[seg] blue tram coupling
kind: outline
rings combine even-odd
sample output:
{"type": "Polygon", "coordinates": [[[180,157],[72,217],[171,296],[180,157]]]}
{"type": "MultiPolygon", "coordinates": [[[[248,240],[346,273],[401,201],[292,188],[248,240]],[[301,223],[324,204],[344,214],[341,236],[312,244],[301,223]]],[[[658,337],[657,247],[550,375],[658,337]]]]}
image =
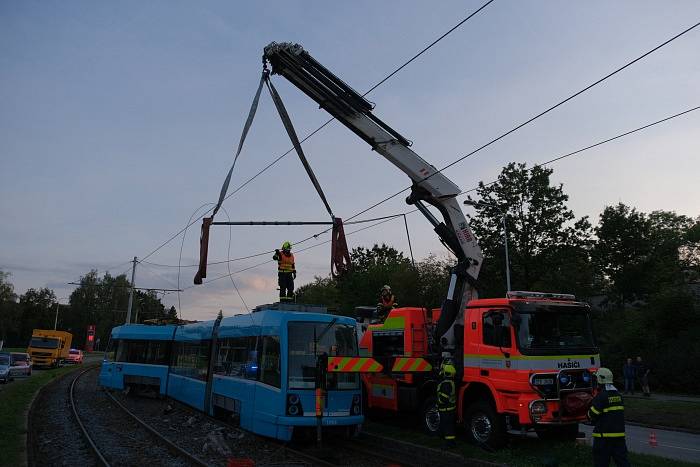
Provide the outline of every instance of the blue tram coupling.
{"type": "MultiPolygon", "coordinates": [[[[318,384],[317,369],[320,356],[359,356],[354,319],[333,315],[302,305],[285,304],[283,309],[277,304],[260,307],[254,313],[185,325],[125,325],[114,328],[100,373],[100,385],[120,391],[129,388],[132,393],[146,391],[170,397],[214,416],[225,418],[256,434],[288,441],[295,435],[316,429],[315,390],[318,384]]],[[[344,427],[357,431],[363,422],[360,379],[357,373],[324,373],[323,382],[325,394],[322,424],[324,428],[344,427]]]]}

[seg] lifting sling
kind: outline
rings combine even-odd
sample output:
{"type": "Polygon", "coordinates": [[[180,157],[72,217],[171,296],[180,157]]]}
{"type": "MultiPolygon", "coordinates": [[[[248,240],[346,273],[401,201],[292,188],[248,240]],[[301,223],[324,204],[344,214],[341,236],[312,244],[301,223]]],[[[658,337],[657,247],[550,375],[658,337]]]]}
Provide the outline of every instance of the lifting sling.
{"type": "Polygon", "coordinates": [[[221,188],[219,199],[210,217],[203,219],[200,238],[200,258],[199,267],[194,279],[194,284],[202,284],[207,272],[209,233],[211,225],[236,223],[218,223],[213,222],[215,216],[224,201],[235,165],[256,112],[263,83],[265,83],[289,137],[300,160],[332,220],[331,257],[331,272],[334,278],[340,277],[350,270],[351,262],[341,218],[335,217],[322,189],[305,155],[288,113],[276,89],[270,80],[268,70],[264,69],[244,127],[233,163],[221,188]]]}

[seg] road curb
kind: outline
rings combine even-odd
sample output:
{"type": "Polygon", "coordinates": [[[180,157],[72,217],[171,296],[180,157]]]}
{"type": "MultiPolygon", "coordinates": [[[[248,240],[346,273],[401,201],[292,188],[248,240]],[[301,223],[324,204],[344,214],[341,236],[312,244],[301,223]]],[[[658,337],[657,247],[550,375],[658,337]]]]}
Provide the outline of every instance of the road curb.
{"type": "Polygon", "coordinates": [[[625,423],[628,425],[653,429],[685,433],[694,434],[700,434],[700,430],[689,429],[685,428],[677,427],[671,427],[662,425],[658,425],[648,424],[626,420],[625,423]]]}

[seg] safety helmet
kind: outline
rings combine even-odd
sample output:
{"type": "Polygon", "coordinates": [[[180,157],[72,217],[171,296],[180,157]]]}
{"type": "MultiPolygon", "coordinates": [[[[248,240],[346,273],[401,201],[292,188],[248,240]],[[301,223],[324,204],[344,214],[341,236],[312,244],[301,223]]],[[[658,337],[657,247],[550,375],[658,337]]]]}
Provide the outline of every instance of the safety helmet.
{"type": "Polygon", "coordinates": [[[389,285],[385,285],[382,287],[382,291],[386,291],[391,292],[391,287],[389,285]]]}
{"type": "Polygon", "coordinates": [[[291,244],[289,241],[285,241],[282,245],[282,249],[285,250],[291,250],[292,245],[291,244]]]}
{"type": "Polygon", "coordinates": [[[613,374],[611,370],[605,367],[601,367],[596,371],[595,375],[599,384],[613,384],[613,374]]]}
{"type": "Polygon", "coordinates": [[[441,365],[440,371],[440,375],[444,377],[451,378],[455,376],[456,374],[456,370],[453,364],[449,362],[446,362],[441,365]]]}

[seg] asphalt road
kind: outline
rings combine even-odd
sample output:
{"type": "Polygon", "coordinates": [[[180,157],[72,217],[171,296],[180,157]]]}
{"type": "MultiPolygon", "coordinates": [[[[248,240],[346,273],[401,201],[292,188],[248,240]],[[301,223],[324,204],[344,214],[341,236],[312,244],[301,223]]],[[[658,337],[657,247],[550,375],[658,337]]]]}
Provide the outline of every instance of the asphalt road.
{"type": "MultiPolygon", "coordinates": [[[[85,354],[84,359],[84,364],[93,363],[102,361],[104,353],[100,351],[101,352],[94,352],[89,354],[85,354]]],[[[49,369],[43,368],[32,368],[32,376],[40,374],[49,369]]],[[[4,384],[0,384],[0,392],[1,392],[10,385],[14,383],[12,382],[4,384]]],[[[31,378],[26,376],[16,376],[14,381],[19,381],[24,379],[31,378]]],[[[72,366],[70,363],[65,366],[72,366]]]]}
{"type": "MultiPolygon", "coordinates": [[[[633,452],[658,456],[667,458],[692,462],[700,463],[700,435],[673,431],[655,429],[630,425],[626,425],[626,438],[628,450],[633,452]],[[657,443],[656,447],[651,446],[649,442],[651,432],[655,433],[657,443]]],[[[579,425],[581,430],[586,433],[586,439],[587,443],[592,444],[591,438],[592,426],[579,425]]]]}

